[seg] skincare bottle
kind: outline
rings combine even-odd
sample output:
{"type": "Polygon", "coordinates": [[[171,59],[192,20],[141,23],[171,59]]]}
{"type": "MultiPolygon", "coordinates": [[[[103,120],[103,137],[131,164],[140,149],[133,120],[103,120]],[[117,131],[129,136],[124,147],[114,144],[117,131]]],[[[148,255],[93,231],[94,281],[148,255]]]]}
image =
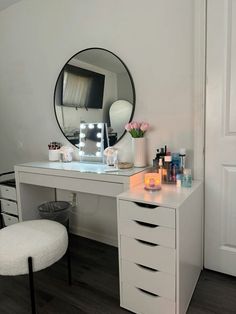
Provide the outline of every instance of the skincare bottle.
{"type": "Polygon", "coordinates": [[[186,165],[186,150],[185,148],[181,148],[179,153],[180,161],[180,169],[181,173],[183,173],[186,165]]]}
{"type": "Polygon", "coordinates": [[[163,181],[166,183],[172,183],[172,171],[171,162],[172,160],[171,155],[168,155],[164,157],[164,162],[163,175],[164,173],[163,177],[163,181]]]}
{"type": "Polygon", "coordinates": [[[191,187],[192,185],[192,178],[191,169],[184,169],[184,171],[182,177],[181,185],[184,187],[191,187]]]}
{"type": "Polygon", "coordinates": [[[177,187],[181,187],[181,183],[182,175],[181,174],[177,174],[176,177],[176,185],[177,187]]]}

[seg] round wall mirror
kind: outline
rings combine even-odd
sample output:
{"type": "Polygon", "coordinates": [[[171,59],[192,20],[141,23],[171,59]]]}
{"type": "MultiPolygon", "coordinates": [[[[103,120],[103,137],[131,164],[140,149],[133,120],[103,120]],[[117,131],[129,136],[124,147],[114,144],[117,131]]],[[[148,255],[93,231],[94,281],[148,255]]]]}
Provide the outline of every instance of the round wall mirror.
{"type": "Polygon", "coordinates": [[[128,69],[121,59],[113,53],[107,50],[99,48],[89,48],[74,55],[65,65],[61,71],[57,80],[54,93],[54,106],[56,118],[59,126],[66,138],[75,146],[79,148],[80,138],[80,125],[86,123],[104,123],[107,127],[108,145],[111,146],[119,141],[125,133],[125,124],[131,121],[134,112],[135,104],[135,92],[133,80],[128,69]]]}

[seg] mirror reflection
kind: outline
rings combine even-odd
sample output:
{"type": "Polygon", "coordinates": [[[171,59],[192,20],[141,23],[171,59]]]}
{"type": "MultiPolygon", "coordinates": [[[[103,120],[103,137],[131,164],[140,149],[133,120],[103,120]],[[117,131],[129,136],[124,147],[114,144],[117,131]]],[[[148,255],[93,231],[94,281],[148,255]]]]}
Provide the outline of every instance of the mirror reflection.
{"type": "Polygon", "coordinates": [[[81,124],[100,123],[104,123],[107,125],[109,146],[114,145],[124,135],[125,131],[124,126],[132,119],[135,103],[135,94],[133,81],[127,68],[123,62],[115,55],[111,52],[100,48],[90,48],[82,51],[72,57],[66,64],[61,71],[56,84],[54,95],[54,105],[57,121],[63,133],[72,144],[79,148],[80,146],[80,128],[81,124]]]}

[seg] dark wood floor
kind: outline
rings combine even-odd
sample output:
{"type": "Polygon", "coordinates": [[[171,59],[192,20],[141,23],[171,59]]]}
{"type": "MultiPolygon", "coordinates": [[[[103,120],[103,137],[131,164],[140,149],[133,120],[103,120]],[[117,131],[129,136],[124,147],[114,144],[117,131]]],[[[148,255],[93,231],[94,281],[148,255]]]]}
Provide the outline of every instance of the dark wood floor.
{"type": "MultiPolygon", "coordinates": [[[[67,276],[66,259],[63,259],[49,268],[41,272],[35,273],[36,296],[37,308],[39,314],[47,314],[51,313],[62,314],[126,314],[131,313],[119,307],[118,260],[118,254],[116,248],[83,238],[74,236],[73,235],[71,243],[71,250],[73,273],[73,285],[68,287],[67,280],[67,276]]],[[[187,314],[220,313],[218,314],[231,313],[236,313],[236,278],[224,275],[210,271],[204,270],[201,275],[187,314]]],[[[25,314],[30,313],[30,303],[27,276],[19,276],[17,277],[0,277],[0,314],[25,314]]]]}

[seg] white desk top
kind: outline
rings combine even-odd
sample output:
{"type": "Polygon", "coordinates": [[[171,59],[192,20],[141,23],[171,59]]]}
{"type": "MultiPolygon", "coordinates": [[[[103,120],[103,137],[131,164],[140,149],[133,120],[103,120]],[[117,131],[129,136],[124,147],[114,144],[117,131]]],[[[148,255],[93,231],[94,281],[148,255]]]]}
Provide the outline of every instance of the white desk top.
{"type": "Polygon", "coordinates": [[[15,168],[16,171],[32,173],[45,174],[56,176],[70,177],[95,180],[113,182],[129,182],[130,178],[142,172],[149,167],[143,168],[118,169],[99,163],[82,163],[75,161],[67,163],[59,162],[49,162],[43,161],[41,162],[31,162],[23,164],[16,165],[15,168]]]}
{"type": "Polygon", "coordinates": [[[118,197],[120,199],[144,203],[150,203],[154,205],[176,208],[180,206],[191,194],[195,190],[203,183],[200,181],[193,181],[192,188],[177,187],[176,185],[169,184],[162,184],[162,189],[158,191],[148,191],[144,189],[144,184],[140,184],[120,194],[118,197]]]}
{"type": "Polygon", "coordinates": [[[142,171],[147,168],[139,168],[121,169],[117,169],[113,167],[111,167],[101,163],[82,163],[78,161],[74,161],[66,163],[62,162],[47,162],[41,161],[43,162],[31,162],[23,164],[16,165],[16,167],[25,167],[38,168],[54,170],[67,170],[85,173],[107,174],[109,174],[121,176],[131,176],[137,173],[142,172],[142,171]]]}

